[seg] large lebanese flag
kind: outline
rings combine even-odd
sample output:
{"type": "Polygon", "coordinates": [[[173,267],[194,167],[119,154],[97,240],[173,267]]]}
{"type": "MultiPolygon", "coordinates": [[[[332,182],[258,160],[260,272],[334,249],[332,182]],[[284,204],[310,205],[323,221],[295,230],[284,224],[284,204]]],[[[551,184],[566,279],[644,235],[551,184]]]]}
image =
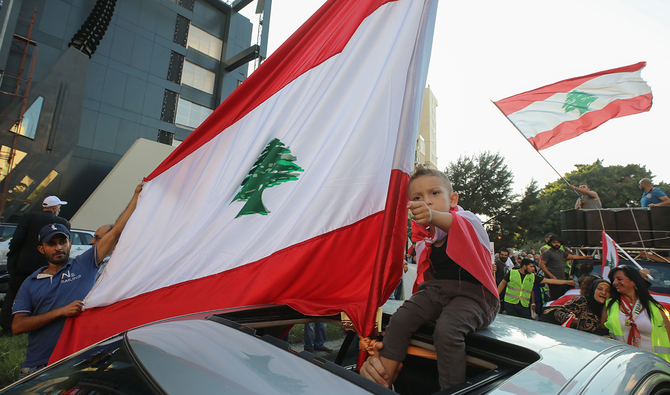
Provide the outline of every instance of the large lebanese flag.
{"type": "Polygon", "coordinates": [[[346,311],[361,335],[371,334],[375,310],[390,296],[400,280],[406,236],[408,172],[412,169],[436,11],[437,0],[329,0],[255,72],[147,178],[137,206],[100,281],[85,299],[85,311],[77,318],[68,320],[50,362],[54,361],[91,344],[129,328],[173,316],[230,307],[281,302],[309,315],[328,315],[346,311]]]}
{"type": "Polygon", "coordinates": [[[641,62],[636,64],[566,80],[513,96],[494,103],[538,151],[578,136],[597,127],[610,119],[649,111],[652,104],[652,90],[641,77],[641,71],[647,62],[641,62]]]}

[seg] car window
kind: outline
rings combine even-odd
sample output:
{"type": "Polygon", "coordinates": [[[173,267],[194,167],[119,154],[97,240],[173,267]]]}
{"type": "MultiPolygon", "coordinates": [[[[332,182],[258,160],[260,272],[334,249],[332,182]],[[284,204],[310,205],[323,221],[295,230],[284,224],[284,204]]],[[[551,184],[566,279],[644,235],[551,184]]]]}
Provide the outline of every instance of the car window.
{"type": "Polygon", "coordinates": [[[73,244],[78,245],[89,245],[90,241],[92,240],[92,236],[90,234],[83,232],[72,232],[72,240],[73,244]]]}
{"type": "Polygon", "coordinates": [[[12,238],[14,231],[15,233],[16,226],[12,225],[0,225],[1,232],[0,233],[0,242],[6,241],[12,238]]]}
{"type": "Polygon", "coordinates": [[[128,394],[153,395],[158,393],[136,365],[121,336],[117,336],[77,355],[72,358],[43,371],[27,381],[10,388],[5,394],[128,394]]]}

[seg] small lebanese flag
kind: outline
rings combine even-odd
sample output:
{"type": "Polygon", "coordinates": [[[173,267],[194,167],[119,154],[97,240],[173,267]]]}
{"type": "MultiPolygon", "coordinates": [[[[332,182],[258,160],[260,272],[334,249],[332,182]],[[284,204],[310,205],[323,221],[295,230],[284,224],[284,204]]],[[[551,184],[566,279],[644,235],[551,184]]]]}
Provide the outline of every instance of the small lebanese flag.
{"type": "Polygon", "coordinates": [[[407,230],[407,185],[413,162],[438,0],[329,0],[265,62],[147,178],[137,206],[102,277],[85,299],[86,310],[78,318],[67,321],[51,362],[123,330],[169,317],[230,307],[272,303],[287,304],[307,315],[327,315],[347,312],[360,335],[372,334],[376,310],[388,299],[400,281],[407,230]]]}
{"type": "Polygon", "coordinates": [[[566,320],[561,326],[566,328],[570,328],[571,325],[575,317],[575,315],[571,313],[566,320]]]}
{"type": "Polygon", "coordinates": [[[607,279],[610,271],[618,266],[619,258],[616,247],[616,243],[614,241],[607,233],[603,231],[602,234],[603,261],[602,272],[602,278],[607,279]]]}
{"type": "Polygon", "coordinates": [[[610,119],[649,111],[652,105],[652,95],[651,88],[641,77],[641,71],[647,62],[641,62],[636,64],[562,81],[504,99],[494,103],[538,151],[578,136],[597,127],[610,119]]]}

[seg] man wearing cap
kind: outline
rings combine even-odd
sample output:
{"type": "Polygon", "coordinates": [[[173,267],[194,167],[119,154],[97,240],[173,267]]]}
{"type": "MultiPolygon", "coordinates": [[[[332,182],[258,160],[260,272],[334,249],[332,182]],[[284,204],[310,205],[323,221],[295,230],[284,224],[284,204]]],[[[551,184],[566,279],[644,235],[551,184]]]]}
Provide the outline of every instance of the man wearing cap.
{"type": "Polygon", "coordinates": [[[57,342],[67,317],[80,315],[83,309],[83,300],[93,286],[98,268],[104,257],[112,252],[128,220],[136,207],[139,194],[143,187],[139,184],[128,206],[119,217],[112,228],[91,248],[75,258],[69,258],[71,244],[67,227],[58,223],[48,225],[40,229],[38,251],[46,257],[48,265],[37,270],[28,277],[19,290],[12,311],[14,317],[12,328],[14,334],[29,333],[26,359],[22,366],[21,375],[24,376],[42,368],[46,365],[57,342]]]}
{"type": "Polygon", "coordinates": [[[12,316],[11,311],[16,294],[24,280],[32,273],[39,268],[48,264],[45,258],[37,249],[38,243],[38,234],[43,227],[49,224],[58,223],[70,228],[69,222],[65,219],[58,216],[61,205],[68,204],[55,196],[49,196],[42,202],[43,212],[33,212],[25,214],[18,223],[9,246],[9,250],[7,254],[8,271],[10,274],[8,291],[4,300],[0,314],[0,324],[3,334],[11,336],[12,316]]]}
{"type": "MultiPolygon", "coordinates": [[[[567,277],[565,273],[565,260],[578,260],[593,259],[593,256],[580,256],[569,253],[561,249],[562,242],[557,235],[551,235],[548,244],[551,247],[542,254],[539,265],[541,270],[544,272],[544,276],[552,279],[565,280],[567,277]]],[[[549,284],[550,300],[555,300],[564,294],[567,290],[566,286],[564,285],[549,284]]]]}

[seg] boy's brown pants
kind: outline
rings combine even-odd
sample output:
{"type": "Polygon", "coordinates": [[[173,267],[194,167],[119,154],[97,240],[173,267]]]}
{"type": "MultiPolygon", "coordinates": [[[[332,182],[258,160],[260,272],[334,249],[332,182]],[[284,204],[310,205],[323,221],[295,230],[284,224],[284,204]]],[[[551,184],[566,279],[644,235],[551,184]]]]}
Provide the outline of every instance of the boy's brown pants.
{"type": "Polygon", "coordinates": [[[411,335],[426,323],[435,322],[434,340],[437,356],[440,388],[445,389],[466,380],[465,343],[465,336],[474,331],[486,328],[495,318],[498,308],[499,300],[480,284],[454,280],[431,280],[421,284],[417,292],[394,313],[386,329],[383,341],[384,346],[379,355],[392,360],[401,361],[405,359],[411,335]]]}

